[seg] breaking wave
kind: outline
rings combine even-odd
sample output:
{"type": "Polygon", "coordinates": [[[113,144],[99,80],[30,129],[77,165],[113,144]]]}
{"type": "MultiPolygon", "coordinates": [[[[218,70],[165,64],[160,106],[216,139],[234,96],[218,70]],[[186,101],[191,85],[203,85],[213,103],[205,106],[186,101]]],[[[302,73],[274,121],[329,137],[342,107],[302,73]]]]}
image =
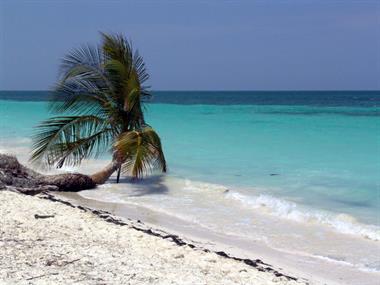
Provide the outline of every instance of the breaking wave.
{"type": "Polygon", "coordinates": [[[376,241],[380,241],[380,231],[379,227],[372,225],[368,225],[357,222],[355,218],[347,214],[337,214],[307,209],[301,209],[296,203],[268,195],[249,196],[236,192],[230,192],[226,194],[226,199],[231,199],[240,203],[244,206],[254,209],[259,209],[264,212],[284,219],[305,223],[317,223],[328,226],[341,233],[361,236],[368,239],[376,241]]]}

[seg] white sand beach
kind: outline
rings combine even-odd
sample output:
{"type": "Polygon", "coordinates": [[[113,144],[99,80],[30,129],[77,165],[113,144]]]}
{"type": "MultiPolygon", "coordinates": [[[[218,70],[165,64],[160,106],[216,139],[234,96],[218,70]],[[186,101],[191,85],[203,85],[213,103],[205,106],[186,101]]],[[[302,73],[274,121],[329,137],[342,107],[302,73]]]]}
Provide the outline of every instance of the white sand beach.
{"type": "Polygon", "coordinates": [[[214,253],[177,245],[171,240],[153,236],[134,229],[127,225],[122,226],[107,222],[92,213],[63,204],[7,191],[0,191],[0,198],[0,264],[0,284],[7,284],[306,284],[302,281],[293,281],[283,277],[276,277],[272,272],[262,272],[242,262],[219,256],[214,253]]]}
{"type": "MultiPolygon", "coordinates": [[[[73,193],[60,192],[51,194],[58,199],[66,201],[81,208],[101,210],[97,215],[60,203],[54,203],[45,199],[0,190],[0,211],[3,218],[0,223],[1,235],[0,284],[66,284],[65,280],[71,276],[70,283],[89,284],[259,284],[290,284],[294,283],[323,284],[377,284],[378,273],[360,270],[347,263],[304,255],[298,252],[280,250],[262,240],[252,240],[213,231],[183,219],[179,216],[159,211],[155,208],[125,203],[104,202],[86,198],[85,192],[73,193]],[[268,267],[267,272],[262,272],[251,266],[247,266],[244,262],[225,258],[214,253],[220,251],[241,259],[260,260],[259,268],[268,267]],[[196,250],[187,246],[180,247],[172,240],[147,234],[140,230],[151,230],[162,235],[176,235],[183,241],[196,246],[196,250]],[[110,217],[127,224],[122,227],[105,221],[110,217]],[[34,214],[55,215],[46,219],[35,219],[34,214]],[[273,271],[292,277],[297,278],[297,282],[276,275],[273,271]],[[103,216],[104,211],[110,214],[103,216]]],[[[289,231],[297,230],[298,225],[265,215],[263,222],[268,230],[289,231]]],[[[114,188],[119,192],[126,188],[137,193],[148,190],[133,187],[130,183],[115,184],[111,181],[103,187],[89,191],[103,195],[102,189],[114,188]]],[[[336,249],[347,240],[347,236],[328,232],[331,250],[336,249]]],[[[91,173],[105,161],[90,161],[79,168],[80,172],[91,173]]],[[[17,149],[20,161],[27,165],[26,149],[17,149]]],[[[373,242],[351,237],[352,241],[365,245],[373,242]]],[[[308,231],[320,233],[321,228],[310,225],[308,231]]],[[[7,153],[17,153],[8,149],[7,153]]]]}

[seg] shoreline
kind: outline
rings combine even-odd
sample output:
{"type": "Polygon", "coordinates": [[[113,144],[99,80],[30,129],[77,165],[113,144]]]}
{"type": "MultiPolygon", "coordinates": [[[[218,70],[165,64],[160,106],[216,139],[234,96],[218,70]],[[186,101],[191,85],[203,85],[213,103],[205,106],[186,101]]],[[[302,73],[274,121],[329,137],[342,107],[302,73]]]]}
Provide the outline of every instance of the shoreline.
{"type": "MultiPolygon", "coordinates": [[[[348,253],[340,248],[339,243],[356,242],[359,238],[335,233],[319,240],[328,244],[328,251],[321,250],[317,251],[314,246],[320,246],[315,239],[313,244],[308,240],[313,247],[311,252],[302,252],[302,245],[296,244],[297,232],[292,232],[300,225],[294,222],[272,217],[265,214],[261,226],[271,231],[272,236],[281,233],[285,234],[283,242],[296,245],[292,247],[280,248],[270,240],[265,240],[266,236],[257,232],[254,237],[250,235],[233,235],[234,232],[216,231],[207,227],[201,220],[193,222],[172,211],[162,211],[161,207],[156,208],[151,205],[123,203],[115,203],[113,198],[107,201],[96,200],[80,193],[72,193],[61,192],[52,194],[61,199],[68,200],[80,207],[84,207],[109,212],[112,216],[135,221],[141,220],[152,229],[155,229],[179,236],[190,243],[195,244],[213,251],[223,251],[230,255],[244,259],[254,260],[259,259],[269,264],[277,271],[282,272],[286,275],[293,276],[306,280],[312,284],[356,284],[371,285],[376,284],[379,277],[379,272],[366,271],[340,258],[340,253],[348,253]],[[329,255],[330,251],[335,251],[338,255],[329,255]]],[[[150,183],[142,184],[143,188],[133,188],[132,185],[123,183],[117,184],[112,183],[114,177],[104,187],[117,187],[113,190],[124,190],[125,185],[132,194],[148,193],[152,194],[159,193],[167,195],[166,191],[161,191],[167,186],[160,183],[152,188],[150,183]]],[[[88,165],[75,170],[84,173],[91,173],[96,168],[100,167],[106,161],[89,161],[92,167],[88,165]]],[[[320,229],[310,224],[305,227],[316,236],[323,234],[320,229]]],[[[256,221],[260,216],[260,210],[252,212],[251,218],[256,221]]],[[[103,188],[91,190],[95,194],[109,194],[101,192],[103,188]]],[[[361,248],[360,254],[365,259],[364,248],[361,248]]],[[[369,241],[360,240],[361,244],[369,243],[369,241]]],[[[377,263],[372,264],[377,269],[377,263]]],[[[61,170],[54,173],[62,173],[61,170]]],[[[378,243],[374,249],[378,249],[378,243]]],[[[20,161],[26,162],[25,158],[20,161]]],[[[254,227],[255,232],[259,229],[254,227]]]]}
{"type": "Polygon", "coordinates": [[[288,252],[273,248],[262,241],[253,241],[249,239],[243,239],[239,236],[233,236],[211,231],[207,228],[203,228],[198,224],[190,225],[190,223],[174,216],[159,212],[153,210],[142,206],[103,202],[86,198],[77,193],[59,192],[56,195],[72,203],[108,212],[115,216],[142,222],[152,228],[167,232],[172,233],[201,247],[205,247],[214,251],[223,251],[230,255],[254,260],[259,259],[271,265],[274,269],[296,277],[301,280],[306,280],[310,284],[366,284],[371,285],[377,284],[378,273],[363,272],[354,267],[347,266],[344,262],[335,262],[313,256],[307,256],[294,252],[288,252]]]}
{"type": "Polygon", "coordinates": [[[160,228],[154,227],[151,223],[147,223],[135,218],[133,219],[115,215],[111,212],[106,211],[98,208],[93,208],[83,205],[83,203],[77,204],[73,201],[79,201],[76,199],[61,199],[61,197],[74,196],[80,196],[73,192],[61,192],[56,193],[45,193],[38,198],[49,200],[49,201],[56,202],[72,207],[77,208],[81,210],[90,212],[107,222],[123,226],[129,226],[135,230],[143,232],[149,235],[155,236],[164,239],[171,239],[172,242],[179,246],[187,246],[193,249],[207,252],[211,252],[228,259],[239,261],[259,270],[259,271],[272,273],[277,277],[283,277],[289,280],[297,281],[300,278],[293,277],[277,271],[270,265],[259,259],[252,260],[252,259],[234,256],[221,250],[219,251],[214,248],[210,249],[211,243],[203,241],[203,242],[192,239],[193,237],[189,235],[184,236],[176,233],[170,233],[168,228],[160,228]]]}
{"type": "Polygon", "coordinates": [[[308,284],[305,280],[298,279],[279,272],[261,260],[242,259],[230,256],[223,252],[216,252],[192,244],[175,235],[158,230],[137,221],[119,218],[98,209],[91,209],[80,204],[76,205],[52,193],[30,196],[4,190],[0,192],[1,204],[6,206],[0,208],[2,216],[1,227],[0,281],[15,284],[44,284],[51,281],[58,285],[76,282],[80,284],[93,284],[93,282],[139,284],[144,283],[163,284],[201,284],[308,284]]]}

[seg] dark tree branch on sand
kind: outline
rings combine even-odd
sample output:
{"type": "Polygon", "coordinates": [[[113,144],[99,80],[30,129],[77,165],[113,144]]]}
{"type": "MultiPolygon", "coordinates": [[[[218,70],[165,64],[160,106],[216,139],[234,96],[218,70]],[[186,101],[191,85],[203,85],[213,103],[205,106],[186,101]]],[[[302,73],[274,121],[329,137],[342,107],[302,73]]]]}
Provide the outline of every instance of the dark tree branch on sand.
{"type": "Polygon", "coordinates": [[[92,179],[92,178],[86,175],[77,173],[68,173],[56,175],[42,175],[26,167],[19,163],[16,157],[3,154],[0,154],[0,190],[5,189],[23,193],[25,194],[32,195],[47,191],[67,191],[74,192],[82,190],[91,189],[96,187],[96,183],[92,179]]]}

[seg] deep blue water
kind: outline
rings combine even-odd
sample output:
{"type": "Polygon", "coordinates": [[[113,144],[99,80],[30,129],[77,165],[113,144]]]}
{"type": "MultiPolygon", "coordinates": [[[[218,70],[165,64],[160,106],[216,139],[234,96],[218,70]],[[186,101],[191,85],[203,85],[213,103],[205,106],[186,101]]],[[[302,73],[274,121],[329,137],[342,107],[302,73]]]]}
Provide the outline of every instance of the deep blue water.
{"type": "MultiPolygon", "coordinates": [[[[295,105],[316,106],[337,107],[341,106],[362,107],[380,107],[380,91],[152,91],[153,96],[150,103],[189,105],[197,104],[204,105],[295,105]]],[[[45,101],[51,96],[50,92],[46,91],[0,91],[0,99],[5,100],[34,101],[45,101]]]]}

